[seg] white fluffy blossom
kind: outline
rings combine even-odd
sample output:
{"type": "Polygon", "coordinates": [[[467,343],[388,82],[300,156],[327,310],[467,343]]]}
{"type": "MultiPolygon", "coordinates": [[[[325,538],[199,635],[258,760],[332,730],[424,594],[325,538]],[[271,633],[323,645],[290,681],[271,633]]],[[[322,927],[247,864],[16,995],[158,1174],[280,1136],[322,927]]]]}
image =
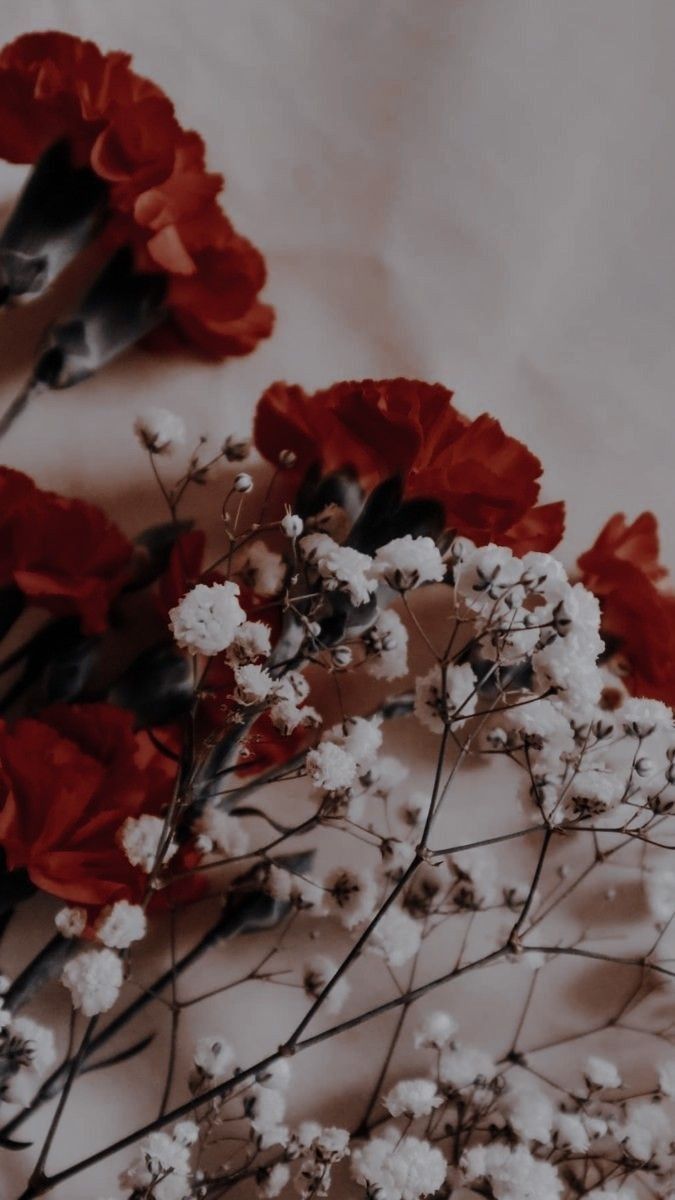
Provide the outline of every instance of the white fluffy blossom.
{"type": "Polygon", "coordinates": [[[210,657],[227,649],[234,640],[238,628],[246,619],[245,611],[239,603],[239,586],[231,580],[222,583],[198,584],[182,598],[177,606],[170,610],[170,627],[178,645],[193,654],[200,653],[210,657]]]}
{"type": "Polygon", "coordinates": [[[468,1182],[483,1178],[488,1180],[496,1200],[558,1200],[562,1193],[563,1185],[554,1166],[547,1162],[535,1159],[526,1147],[518,1146],[512,1149],[495,1141],[487,1145],[473,1147],[464,1154],[461,1165],[468,1182]]]}
{"type": "Polygon", "coordinates": [[[344,792],[354,783],[357,773],[357,763],[351,754],[331,741],[326,740],[320,742],[316,748],[308,752],[306,759],[306,769],[314,785],[329,792],[344,792]]]}
{"type": "Polygon", "coordinates": [[[658,1073],[659,1090],[662,1095],[670,1097],[675,1097],[675,1059],[671,1059],[661,1064],[658,1073]]]}
{"type": "Polygon", "coordinates": [[[138,416],[134,425],[134,430],[142,446],[153,454],[169,453],[175,446],[185,442],[186,432],[184,422],[180,417],[165,409],[158,407],[151,407],[138,416]]]}
{"type": "Polygon", "coordinates": [[[392,967],[404,965],[417,953],[421,945],[422,928],[420,923],[415,921],[409,914],[396,905],[391,905],[374,929],[368,944],[369,949],[383,958],[392,967]]]}
{"type": "Polygon", "coordinates": [[[188,1200],[191,1190],[189,1178],[190,1172],[190,1148],[181,1140],[163,1131],[155,1131],[147,1136],[139,1145],[140,1157],[122,1177],[122,1183],[138,1192],[153,1196],[154,1200],[188,1200]]]}
{"type": "Polygon", "coordinates": [[[672,1166],[673,1161],[671,1150],[674,1138],[672,1120],[662,1105],[646,1102],[641,1102],[631,1106],[625,1122],[614,1129],[615,1135],[626,1147],[633,1158],[642,1162],[646,1162],[653,1158],[661,1162],[663,1166],[672,1166]]]}
{"type": "Polygon", "coordinates": [[[393,609],[384,609],[364,636],[364,642],[368,653],[366,668],[372,677],[389,681],[404,677],[408,671],[408,632],[399,615],[393,609]]]}
{"type": "Polygon", "coordinates": [[[636,737],[645,738],[656,732],[673,732],[673,713],[668,706],[657,700],[634,698],[629,698],[623,705],[619,714],[626,732],[636,737]]]}
{"type": "Polygon", "coordinates": [[[427,674],[416,680],[414,713],[420,722],[436,733],[442,732],[445,722],[457,717],[466,718],[472,715],[476,708],[477,697],[475,676],[472,667],[467,663],[460,665],[450,664],[445,671],[445,692],[443,688],[443,671],[439,665],[434,666],[427,674]]]}
{"type": "Polygon", "coordinates": [[[58,931],[63,937],[70,938],[78,938],[82,935],[87,924],[87,914],[86,909],[79,907],[74,907],[65,906],[57,911],[54,918],[54,922],[58,931]]]}
{"type": "Polygon", "coordinates": [[[454,570],[455,592],[460,611],[475,617],[492,616],[498,604],[503,607],[505,602],[517,604],[522,599],[523,589],[517,585],[522,573],[522,565],[508,548],[490,544],[483,547],[467,548],[454,570]]]}
{"type": "Polygon", "coordinates": [[[277,1162],[264,1170],[264,1177],[258,1181],[258,1194],[265,1200],[273,1200],[280,1195],[290,1180],[290,1169],[287,1163],[277,1162]]]}
{"type": "Polygon", "coordinates": [[[578,1153],[585,1153],[590,1143],[589,1134],[581,1117],[577,1114],[557,1112],[554,1116],[554,1125],[556,1144],[562,1147],[578,1153]]]}
{"type": "Polygon", "coordinates": [[[223,1078],[231,1072],[235,1062],[235,1056],[233,1048],[224,1038],[211,1036],[202,1036],[196,1043],[193,1054],[193,1061],[196,1067],[206,1076],[210,1078],[223,1078]]]}
{"type": "Polygon", "coordinates": [[[321,723],[321,718],[317,710],[310,706],[299,707],[295,701],[283,698],[274,702],[269,710],[270,719],[275,728],[285,736],[289,736],[297,727],[318,727],[321,723]]]}
{"type": "Polygon", "coordinates": [[[324,883],[330,905],[336,910],[343,925],[348,929],[352,929],[367,920],[373,913],[377,897],[377,883],[373,876],[363,871],[350,868],[337,867],[326,876],[324,883]]]}
{"type": "Polygon", "coordinates": [[[206,806],[193,825],[193,830],[197,836],[197,848],[203,853],[211,853],[214,849],[227,857],[239,857],[247,852],[249,845],[249,836],[242,822],[213,803],[206,806]]]}
{"type": "MultiPolygon", "coordinates": [[[[118,831],[118,841],[131,864],[150,874],[154,867],[164,837],[164,822],[161,818],[148,814],[144,814],[138,817],[127,817],[118,831]]],[[[163,849],[162,861],[166,863],[176,852],[179,846],[172,839],[163,849]]]]}
{"type": "Polygon", "coordinates": [[[237,628],[234,638],[227,651],[227,658],[229,665],[234,666],[249,663],[258,658],[268,656],[271,649],[270,627],[261,621],[244,621],[237,628]]]}
{"type": "Polygon", "coordinates": [[[439,1080],[446,1088],[461,1089],[473,1084],[492,1081],[498,1074],[498,1069],[490,1055],[481,1049],[472,1046],[454,1045],[441,1053],[439,1064],[439,1080]]]}
{"type": "Polygon", "coordinates": [[[360,717],[350,717],[345,720],[344,724],[336,726],[326,732],[323,740],[331,742],[340,747],[349,754],[356,764],[358,772],[362,773],[373,764],[382,744],[381,718],[375,717],[368,719],[360,717]]]}
{"type": "Polygon", "coordinates": [[[124,898],[103,910],[97,919],[94,927],[97,938],[103,945],[113,949],[126,949],[134,942],[140,940],[145,936],[147,929],[147,922],[144,910],[140,905],[132,904],[124,898]]]}
{"type": "Polygon", "coordinates": [[[445,570],[440,552],[431,538],[424,536],[415,538],[409,534],[391,541],[377,550],[373,562],[373,573],[376,578],[384,580],[391,587],[399,591],[405,591],[426,583],[443,581],[445,570]]]}
{"type": "Polygon", "coordinates": [[[280,554],[269,549],[263,541],[257,539],[246,549],[244,562],[240,570],[243,579],[253,590],[257,594],[264,597],[276,596],[283,589],[286,573],[286,565],[280,554]]]}
{"type": "Polygon", "coordinates": [[[440,1050],[446,1047],[452,1039],[457,1030],[457,1022],[449,1013],[442,1011],[433,1011],[425,1016],[415,1030],[413,1039],[415,1048],[428,1048],[440,1050]]]}
{"type": "Polygon", "coordinates": [[[521,1084],[508,1088],[502,1100],[502,1107],[511,1128],[525,1141],[535,1141],[545,1145],[550,1140],[554,1118],[554,1108],[548,1097],[538,1088],[532,1085],[525,1086],[521,1084]]]}
{"type": "Polygon", "coordinates": [[[386,1128],[380,1136],[373,1138],[351,1152],[351,1172],[356,1181],[367,1188],[381,1200],[417,1200],[436,1193],[446,1180],[447,1164],[442,1152],[427,1141],[411,1136],[401,1136],[396,1128],[386,1128]]]}
{"type": "Polygon", "coordinates": [[[369,577],[372,561],[370,557],[350,547],[341,546],[325,533],[312,533],[302,538],[299,545],[305,559],[316,571],[322,580],[327,590],[340,590],[347,594],[354,605],[358,607],[367,603],[377,586],[377,582],[369,577]]]}
{"type": "Polygon", "coordinates": [[[241,704],[246,706],[264,703],[274,694],[275,682],[269,672],[262,666],[252,663],[248,663],[234,668],[235,682],[235,699],[241,704]]]}
{"type": "Polygon", "coordinates": [[[596,1088],[604,1088],[615,1089],[621,1087],[622,1081],[616,1065],[612,1062],[599,1056],[591,1055],[586,1060],[584,1066],[584,1075],[589,1084],[596,1088]]]}
{"type": "Polygon", "coordinates": [[[80,953],[65,964],[61,976],[61,981],[70,992],[73,1006],[87,1017],[92,1017],[111,1009],[116,1002],[123,980],[122,964],[120,958],[110,949],[93,949],[80,953]]]}
{"type": "MultiPolygon", "coordinates": [[[[338,969],[337,964],[327,956],[320,954],[313,956],[304,963],[302,970],[303,985],[306,993],[312,1000],[316,999],[335,975],[338,969]]],[[[344,974],[333,986],[322,1007],[328,1012],[334,1014],[340,1011],[350,991],[350,986],[344,974]]]]}
{"type": "Polygon", "coordinates": [[[11,1028],[12,1034],[19,1038],[27,1044],[30,1061],[27,1067],[34,1075],[42,1075],[53,1066],[56,1059],[56,1048],[54,1036],[52,1030],[40,1024],[33,1019],[22,1015],[12,1017],[11,1028]]]}
{"type": "Polygon", "coordinates": [[[395,1118],[403,1116],[414,1119],[427,1115],[442,1103],[442,1099],[438,1093],[435,1082],[431,1079],[417,1078],[413,1079],[402,1080],[391,1088],[383,1098],[382,1103],[391,1116],[395,1118]]]}
{"type": "Polygon", "coordinates": [[[286,1103],[284,1095],[278,1090],[254,1085],[250,1090],[246,1103],[247,1114],[252,1128],[257,1135],[262,1149],[266,1149],[275,1144],[285,1144],[288,1138],[288,1129],[282,1124],[285,1113],[286,1103]]]}

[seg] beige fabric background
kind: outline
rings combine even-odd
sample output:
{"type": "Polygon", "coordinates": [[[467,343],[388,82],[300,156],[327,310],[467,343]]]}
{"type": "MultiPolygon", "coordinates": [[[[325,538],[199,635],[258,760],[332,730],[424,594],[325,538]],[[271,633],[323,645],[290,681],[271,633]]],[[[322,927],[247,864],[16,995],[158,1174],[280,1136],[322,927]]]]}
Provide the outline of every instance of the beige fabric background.
{"type": "MultiPolygon", "coordinates": [[[[667,0],[202,0],[3,0],[0,11],[2,42],[27,29],[61,28],[134,53],[137,69],[159,81],[174,99],[181,119],[205,135],[213,167],[225,171],[229,214],[267,254],[270,274],[267,296],[278,308],[277,334],[253,357],[214,367],[191,360],[163,361],[136,353],[72,392],[40,399],[2,447],[2,457],[52,487],[101,499],[131,532],[160,513],[130,427],[137,408],[152,400],[182,413],[194,433],[244,430],[261,387],[278,376],[316,387],[340,378],[400,374],[440,380],[456,390],[459,405],[473,415],[488,408],[538,452],[546,466],[546,497],[568,499],[567,559],[584,548],[611,511],[653,508],[662,519],[665,557],[675,564],[675,529],[672,523],[672,390],[675,371],[675,135],[675,6],[667,0]]],[[[143,1108],[127,1092],[102,1109],[90,1080],[65,1127],[64,1161],[127,1129],[143,1108]]],[[[0,401],[9,400],[27,371],[40,318],[22,313],[0,319],[0,401]]],[[[114,1190],[108,1168],[60,1192],[64,1200],[82,1200],[114,1190]]],[[[24,169],[0,164],[0,203],[10,199],[24,178],[24,169]]],[[[14,1196],[22,1170],[15,1158],[4,1167],[3,1196],[14,1196]]]]}

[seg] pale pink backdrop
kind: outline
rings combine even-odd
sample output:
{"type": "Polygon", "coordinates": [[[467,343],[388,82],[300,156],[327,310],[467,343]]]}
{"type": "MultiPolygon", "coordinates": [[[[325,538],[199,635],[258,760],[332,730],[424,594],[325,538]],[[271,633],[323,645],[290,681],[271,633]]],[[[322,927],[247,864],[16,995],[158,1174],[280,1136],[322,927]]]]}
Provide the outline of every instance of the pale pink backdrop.
{"type": "MultiPolygon", "coordinates": [[[[675,72],[675,5],[665,0],[207,0],[2,0],[0,41],[29,29],[60,28],[133,53],[137,69],[158,81],[175,100],[180,119],[205,134],[212,164],[228,176],[227,206],[237,225],[265,251],[269,265],[268,299],[278,307],[277,334],[253,356],[218,368],[187,359],[170,362],[135,353],[71,393],[40,399],[2,447],[2,458],[35,474],[41,484],[100,499],[132,532],[160,512],[130,426],[139,406],[153,401],[180,412],[195,433],[244,431],[262,386],[279,376],[312,387],[340,378],[403,374],[445,382],[470,415],[489,409],[536,450],[546,465],[546,498],[567,497],[569,518],[563,553],[569,559],[584,548],[611,511],[653,509],[662,518],[665,558],[674,563],[672,410],[675,369],[675,72]]],[[[96,1078],[82,1082],[65,1123],[55,1165],[87,1152],[148,1114],[143,1099],[127,1086],[131,1068],[115,1075],[111,1101],[99,1102],[96,1078]]],[[[0,317],[0,401],[8,401],[28,370],[32,344],[43,316],[0,317]]],[[[115,1191],[110,1165],[58,1192],[60,1200],[86,1200],[115,1191]]],[[[210,1008],[208,1033],[246,1018],[245,996],[231,1007],[210,1008]]],[[[318,1091],[353,1087],[359,1047],[318,1091]]],[[[15,195],[26,171],[0,164],[0,205],[15,195]]],[[[484,984],[476,980],[463,992],[479,1015],[495,1014],[484,984]]],[[[15,1195],[24,1165],[5,1154],[3,1198],[15,1195]]],[[[299,1001],[276,988],[268,1010],[284,1028],[283,1004],[295,1015],[299,1001]]],[[[22,952],[45,935],[37,926],[22,932],[22,952]]],[[[249,1018],[245,1050],[255,1052],[256,1037],[249,1018]]]]}

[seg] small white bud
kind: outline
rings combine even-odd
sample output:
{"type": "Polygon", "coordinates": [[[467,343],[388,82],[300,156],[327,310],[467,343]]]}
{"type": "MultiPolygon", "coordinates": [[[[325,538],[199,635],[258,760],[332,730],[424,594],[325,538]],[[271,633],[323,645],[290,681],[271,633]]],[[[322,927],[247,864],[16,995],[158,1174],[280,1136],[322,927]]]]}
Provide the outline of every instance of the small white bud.
{"type": "Polygon", "coordinates": [[[302,534],[304,526],[303,520],[295,514],[291,513],[287,513],[281,521],[281,527],[284,533],[288,538],[293,539],[297,538],[302,534]]]}
{"type": "Polygon", "coordinates": [[[337,669],[344,669],[349,666],[352,661],[352,652],[349,647],[343,645],[335,648],[331,653],[331,659],[333,666],[337,669]]]}
{"type": "Polygon", "coordinates": [[[233,484],[233,490],[239,493],[249,493],[253,488],[253,480],[249,473],[241,472],[235,478],[233,484]]]}

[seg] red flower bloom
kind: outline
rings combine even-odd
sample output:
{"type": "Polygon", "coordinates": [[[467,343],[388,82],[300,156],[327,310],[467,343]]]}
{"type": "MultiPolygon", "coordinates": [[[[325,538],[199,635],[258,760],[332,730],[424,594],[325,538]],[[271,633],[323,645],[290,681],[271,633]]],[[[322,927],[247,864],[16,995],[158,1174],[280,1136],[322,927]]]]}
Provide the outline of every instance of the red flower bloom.
{"type": "Polygon", "coordinates": [[[113,246],[131,241],[139,269],[163,272],[168,276],[167,304],[172,320],[170,331],[165,329],[161,345],[183,340],[213,358],[250,352],[272,330],[273,310],[256,299],[265,281],[265,260],[251,244],[236,234],[215,199],[223,186],[222,176],[206,171],[204,142],[196,132],[184,130],[176,119],[173,104],[157,85],[131,71],[129,55],[118,52],[103,54],[94,44],[63,33],[49,32],[23,35],[0,51],[0,155],[12,162],[34,163],[51,144],[65,137],[76,165],[87,165],[107,184],[110,219],[107,236],[113,246]]]}
{"type": "Polygon", "coordinates": [[[283,450],[290,449],[296,454],[295,477],[303,475],[315,463],[325,472],[352,466],[366,489],[395,473],[403,476],[406,495],[433,497],[443,503],[449,527],[481,544],[495,541],[512,547],[517,554],[529,549],[550,550],[561,540],[564,524],[564,504],[537,505],[542,464],[523,444],[505,433],[497,421],[485,414],[472,422],[452,405],[452,393],[440,385],[399,379],[342,383],[309,396],[299,387],[276,382],[263,394],[256,411],[254,431],[258,452],[276,465],[283,450]]]}
{"type": "Polygon", "coordinates": [[[127,579],[132,546],[101,510],[85,502],[40,490],[28,476],[7,467],[0,467],[0,586],[15,584],[30,601],[58,615],[77,613],[81,617],[85,633],[97,633],[106,628],[109,605],[127,579]]]}
{"type": "Polygon", "coordinates": [[[653,514],[645,511],[629,526],[623,514],[616,514],[607,522],[592,547],[578,559],[582,583],[600,599],[602,611],[601,630],[609,650],[621,656],[629,690],[636,695],[659,699],[670,705],[675,704],[675,596],[655,586],[668,572],[659,562],[658,524],[653,514]]]}
{"type": "Polygon", "coordinates": [[[74,904],[101,906],[122,898],[137,901],[143,898],[147,877],[130,863],[116,842],[116,834],[126,817],[149,813],[159,815],[171,799],[175,766],[155,751],[146,735],[132,733],[132,715],[106,704],[82,706],[55,706],[42,712],[39,720],[23,719],[10,726],[0,723],[0,840],[10,869],[25,868],[36,887],[74,904]]]}

